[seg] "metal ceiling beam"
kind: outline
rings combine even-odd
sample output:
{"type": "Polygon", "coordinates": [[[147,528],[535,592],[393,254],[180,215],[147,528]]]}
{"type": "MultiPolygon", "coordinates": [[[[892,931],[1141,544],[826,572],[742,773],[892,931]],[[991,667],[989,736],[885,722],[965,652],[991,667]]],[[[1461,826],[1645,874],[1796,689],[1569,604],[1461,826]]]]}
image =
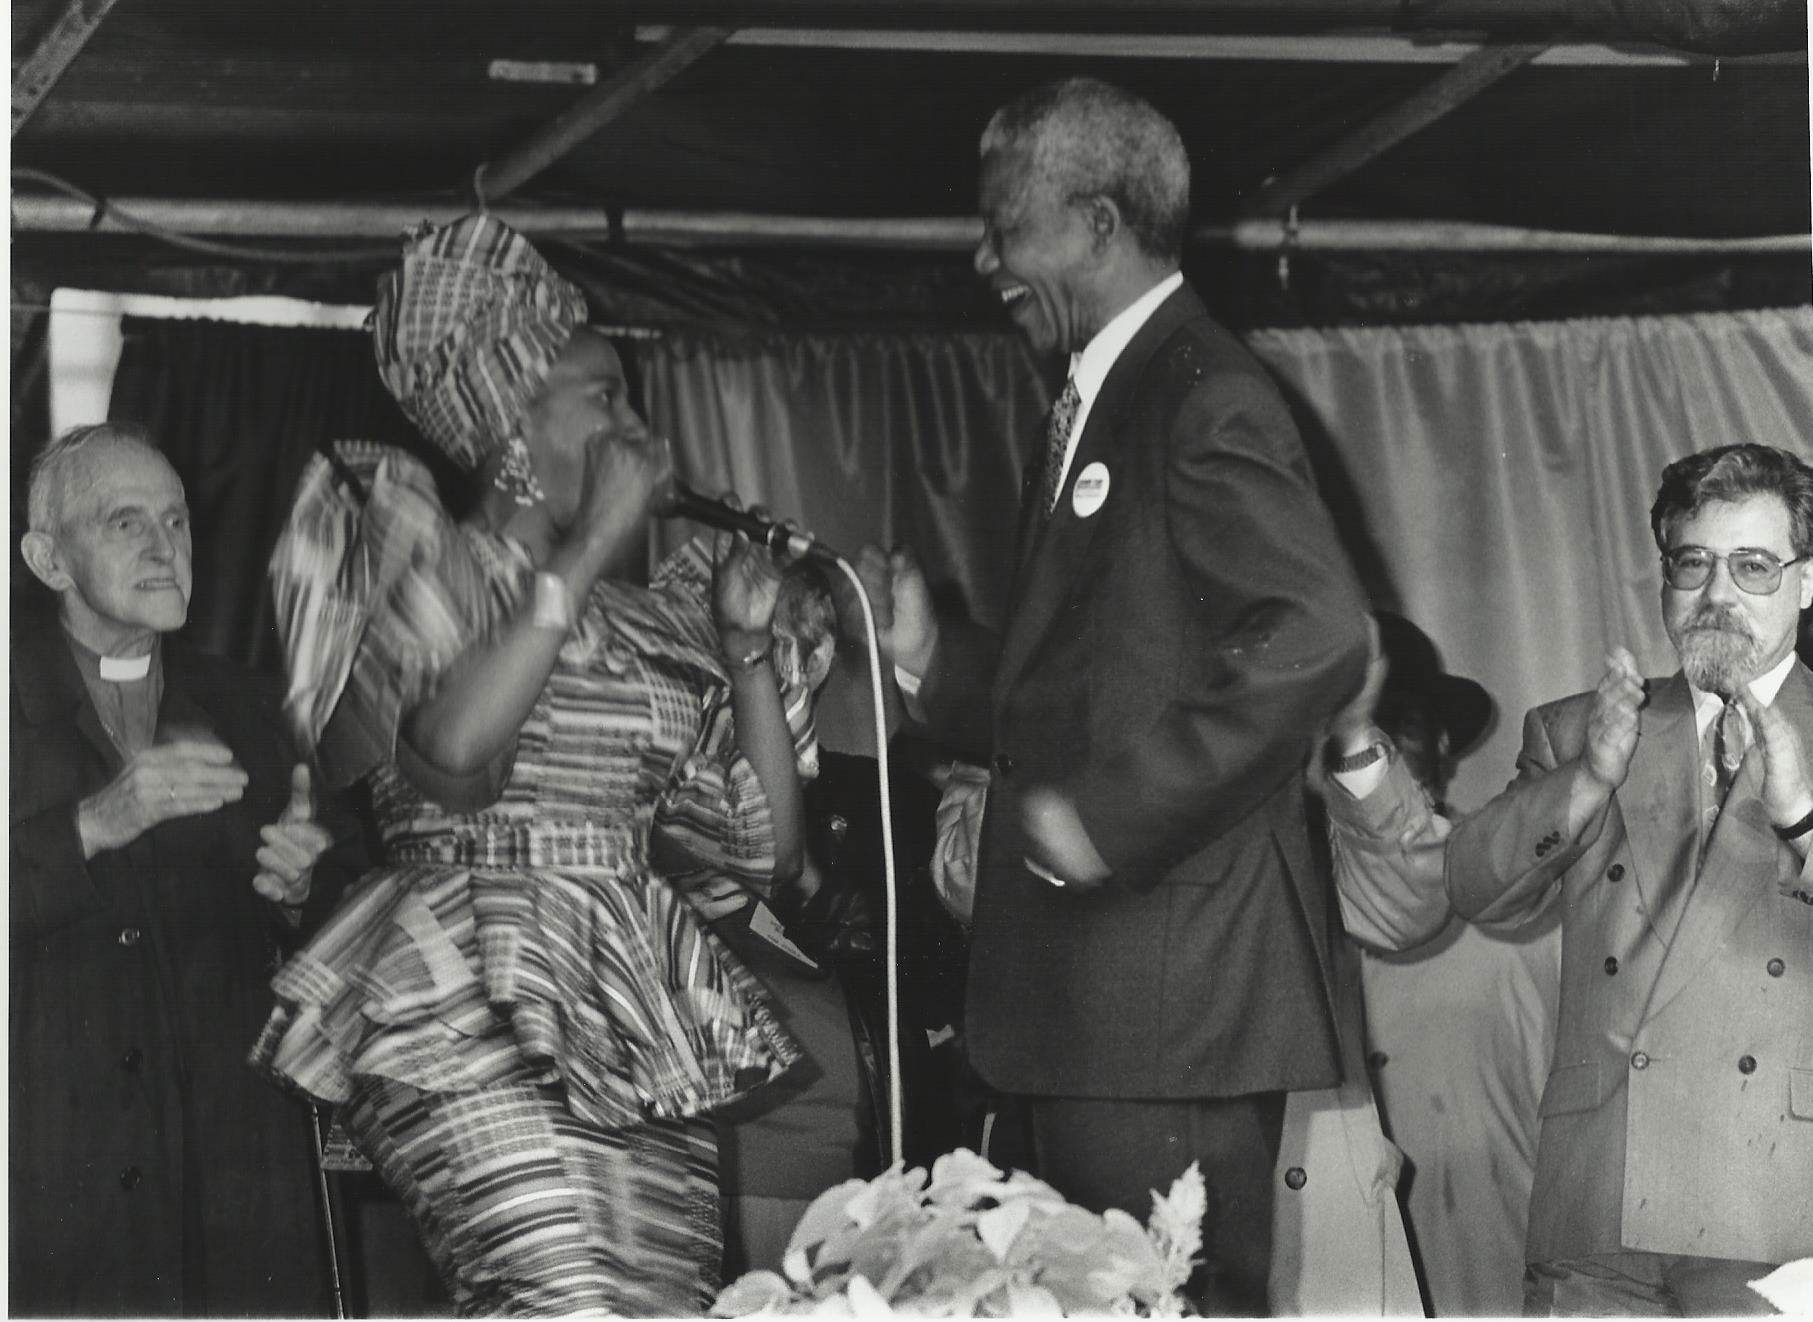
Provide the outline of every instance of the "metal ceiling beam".
{"type": "Polygon", "coordinates": [[[1639,5],[1628,0],[1114,0],[783,0],[612,0],[612,15],[623,24],[726,24],[737,28],[987,30],[1208,34],[1257,34],[1373,31],[1406,34],[1457,34],[1523,41],[1588,40],[1645,42],[1725,56],[1805,49],[1808,20],[1803,0],[1673,0],[1639,5]]]}
{"type": "Polygon", "coordinates": [[[643,98],[658,89],[723,42],[734,30],[723,26],[677,29],[663,42],[626,65],[513,150],[494,161],[479,166],[473,177],[473,194],[482,206],[511,194],[643,98]]]}
{"type": "MultiPolygon", "coordinates": [[[[1271,62],[1358,64],[1454,64],[1484,48],[1484,40],[1426,37],[1377,32],[1278,34],[1023,31],[741,28],[726,40],[729,46],[794,49],[907,52],[945,55],[986,54],[1266,63],[1271,62]]],[[[1547,67],[1676,67],[1713,64],[1718,56],[1654,45],[1619,45],[1568,40],[1545,48],[1531,63],[1547,67]]],[[[1725,58],[1728,65],[1806,64],[1805,50],[1725,58]]],[[[636,28],[636,41],[663,41],[673,29],[656,24],[636,28]]]]}
{"type": "Polygon", "coordinates": [[[118,0],[70,0],[27,58],[13,70],[11,134],[14,138],[87,43],[118,0]]]}
{"type": "MultiPolygon", "coordinates": [[[[1192,245],[1264,252],[1361,252],[1632,253],[1662,255],[1808,255],[1813,239],[1807,233],[1733,238],[1597,234],[1445,221],[1385,220],[1309,220],[1295,226],[1273,218],[1198,226],[1189,234],[1192,245]]],[[[499,207],[497,216],[526,235],[580,239],[613,237],[627,242],[681,246],[744,245],[815,246],[885,250],[968,251],[980,240],[981,222],[973,217],[864,218],[630,209],[613,215],[598,207],[524,207],[499,207]]],[[[76,198],[15,193],[11,200],[13,232],[112,235],[135,234],[138,221],[189,235],[328,240],[390,239],[423,219],[444,224],[467,212],[457,205],[133,198],[110,199],[98,218],[93,203],[76,198]]]]}
{"type": "Polygon", "coordinates": [[[1543,52],[1542,45],[1508,44],[1482,48],[1412,95],[1277,178],[1267,182],[1246,204],[1244,211],[1251,216],[1279,216],[1358,169],[1475,96],[1543,52]]]}

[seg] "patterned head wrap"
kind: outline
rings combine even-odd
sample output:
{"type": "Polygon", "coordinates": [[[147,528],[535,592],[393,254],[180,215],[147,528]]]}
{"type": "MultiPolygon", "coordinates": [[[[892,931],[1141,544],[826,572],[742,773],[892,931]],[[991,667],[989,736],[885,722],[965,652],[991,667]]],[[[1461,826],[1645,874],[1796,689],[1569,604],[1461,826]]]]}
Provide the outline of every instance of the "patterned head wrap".
{"type": "Polygon", "coordinates": [[[370,322],[379,373],[389,391],[423,435],[463,469],[472,470],[519,432],[522,416],[574,331],[588,318],[585,298],[579,288],[556,273],[526,239],[490,215],[474,215],[439,229],[426,225],[406,238],[402,266],[381,278],[370,322]]]}

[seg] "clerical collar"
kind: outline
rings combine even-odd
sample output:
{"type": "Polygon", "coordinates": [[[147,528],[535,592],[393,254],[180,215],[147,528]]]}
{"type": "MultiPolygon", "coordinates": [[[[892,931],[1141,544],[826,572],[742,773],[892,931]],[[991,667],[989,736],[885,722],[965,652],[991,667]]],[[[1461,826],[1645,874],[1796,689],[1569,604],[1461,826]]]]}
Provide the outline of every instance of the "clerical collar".
{"type": "Polygon", "coordinates": [[[121,658],[102,655],[98,657],[98,672],[101,679],[117,683],[133,682],[143,680],[149,673],[152,657],[151,653],[147,652],[141,656],[121,658]]]}
{"type": "Polygon", "coordinates": [[[145,681],[152,673],[160,648],[160,640],[154,638],[151,649],[139,657],[118,657],[99,654],[66,632],[64,632],[81,667],[91,676],[112,684],[131,684],[145,681]]]}

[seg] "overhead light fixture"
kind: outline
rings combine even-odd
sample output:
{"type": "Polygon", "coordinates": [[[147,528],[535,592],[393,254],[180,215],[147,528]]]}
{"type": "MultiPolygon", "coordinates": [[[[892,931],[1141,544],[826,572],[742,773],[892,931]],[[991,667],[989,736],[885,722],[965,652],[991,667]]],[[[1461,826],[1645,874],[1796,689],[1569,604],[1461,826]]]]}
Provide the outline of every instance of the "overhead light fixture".
{"type": "Polygon", "coordinates": [[[584,62],[532,61],[505,59],[494,59],[489,63],[488,76],[492,81],[515,83],[593,86],[598,80],[597,64],[584,62]]]}

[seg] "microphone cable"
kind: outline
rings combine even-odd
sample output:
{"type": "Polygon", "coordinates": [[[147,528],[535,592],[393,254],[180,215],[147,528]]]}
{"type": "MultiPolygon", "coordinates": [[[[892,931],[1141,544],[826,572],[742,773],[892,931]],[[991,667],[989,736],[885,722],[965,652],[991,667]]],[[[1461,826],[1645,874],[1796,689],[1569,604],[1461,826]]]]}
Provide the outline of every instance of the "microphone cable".
{"type": "Polygon", "coordinates": [[[884,865],[884,896],[885,946],[884,965],[888,1046],[888,1107],[891,1168],[904,1168],[903,1090],[900,1035],[898,887],[895,856],[885,696],[878,637],[871,602],[858,572],[845,558],[825,548],[828,555],[854,586],[862,611],[869,661],[884,865]]]}
{"type": "Polygon", "coordinates": [[[872,606],[859,574],[849,561],[809,534],[789,524],[708,498],[691,489],[672,472],[672,442],[663,435],[656,441],[668,454],[668,475],[655,512],[659,518],[681,518],[741,534],[777,554],[833,562],[853,585],[862,611],[869,664],[884,865],[885,979],[887,1033],[887,1083],[891,1166],[904,1166],[904,1136],[899,993],[899,912],[885,700],[878,637],[872,606]]]}

